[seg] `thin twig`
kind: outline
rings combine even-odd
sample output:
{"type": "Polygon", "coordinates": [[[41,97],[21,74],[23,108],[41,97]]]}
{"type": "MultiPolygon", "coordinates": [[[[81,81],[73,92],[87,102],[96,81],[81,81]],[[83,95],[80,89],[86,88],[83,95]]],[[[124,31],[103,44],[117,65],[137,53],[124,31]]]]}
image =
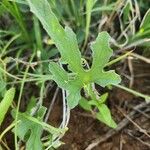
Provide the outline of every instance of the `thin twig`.
{"type": "Polygon", "coordinates": [[[128,58],[128,65],[131,77],[130,75],[130,81],[129,88],[132,88],[134,81],[134,74],[132,60],[133,59],[130,55],[128,58]]]}
{"type": "MultiPolygon", "coordinates": [[[[112,129],[107,132],[104,136],[100,137],[96,138],[98,139],[93,140],[91,144],[89,145],[88,146],[85,150],[91,150],[95,147],[101,143],[105,141],[120,131],[131,122],[126,118],[125,118],[117,125],[119,126],[115,129],[112,129]]],[[[140,104],[135,107],[135,109],[141,109],[148,105],[150,103],[146,103],[144,102],[140,104]]],[[[131,111],[128,115],[129,117],[133,119],[135,116],[136,111],[135,110],[131,111]]]]}
{"type": "Polygon", "coordinates": [[[139,55],[135,53],[131,53],[131,57],[132,56],[141,60],[149,64],[150,64],[150,59],[143,56],[139,55]]]}
{"type": "Polygon", "coordinates": [[[128,132],[128,135],[137,140],[143,144],[149,147],[150,149],[150,144],[146,142],[145,142],[139,138],[132,135],[132,133],[128,132]]]}
{"type": "Polygon", "coordinates": [[[52,100],[50,106],[49,105],[48,112],[47,113],[44,121],[47,122],[53,107],[55,101],[58,93],[59,92],[59,88],[57,87],[52,100]]]}
{"type": "Polygon", "coordinates": [[[148,42],[150,42],[150,38],[143,38],[145,39],[141,39],[131,43],[131,44],[128,45],[119,50],[118,50],[114,53],[117,54],[121,52],[125,51],[134,47],[139,46],[148,42]]]}
{"type": "Polygon", "coordinates": [[[146,130],[142,128],[135,122],[127,115],[119,108],[117,108],[130,122],[140,130],[138,131],[144,134],[148,137],[150,138],[150,136],[146,131],[146,130]]]}
{"type": "MultiPolygon", "coordinates": [[[[2,140],[1,142],[3,145],[7,150],[11,150],[6,143],[2,140]]],[[[0,146],[0,150],[3,150],[1,148],[0,146]]]]}

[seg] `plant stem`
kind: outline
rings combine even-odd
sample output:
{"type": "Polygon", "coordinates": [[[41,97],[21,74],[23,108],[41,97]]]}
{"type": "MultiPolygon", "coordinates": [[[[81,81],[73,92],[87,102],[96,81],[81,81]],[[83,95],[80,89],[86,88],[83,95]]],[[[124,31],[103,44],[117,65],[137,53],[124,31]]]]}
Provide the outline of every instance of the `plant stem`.
{"type": "Polygon", "coordinates": [[[113,85],[128,92],[131,93],[136,96],[144,98],[146,101],[147,102],[149,102],[150,100],[150,96],[143,94],[131,89],[121,85],[113,85]]]}

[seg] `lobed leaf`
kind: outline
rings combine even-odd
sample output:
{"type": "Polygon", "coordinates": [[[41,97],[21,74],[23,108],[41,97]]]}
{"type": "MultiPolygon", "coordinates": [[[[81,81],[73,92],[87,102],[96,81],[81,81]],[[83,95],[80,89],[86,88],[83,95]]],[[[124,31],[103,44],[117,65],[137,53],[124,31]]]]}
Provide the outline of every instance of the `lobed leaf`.
{"type": "Polygon", "coordinates": [[[99,32],[97,39],[96,37],[96,41],[91,44],[91,48],[93,53],[93,60],[91,70],[91,72],[97,73],[97,70],[103,70],[103,69],[105,65],[109,60],[113,53],[112,49],[109,46],[109,41],[110,37],[108,33],[106,32],[101,32],[100,34],[99,32]]]}
{"type": "Polygon", "coordinates": [[[52,11],[50,6],[47,0],[37,0],[31,1],[33,0],[27,0],[27,1],[29,4],[31,10],[38,18],[42,24],[44,28],[47,32],[54,42],[56,46],[59,50],[61,54],[62,59],[67,62],[70,66],[70,67],[74,72],[78,72],[82,70],[81,59],[81,54],[78,47],[76,36],[72,30],[68,27],[67,27],[64,29],[60,24],[58,20],[52,11]]]}
{"type": "Polygon", "coordinates": [[[90,75],[91,81],[96,83],[103,87],[104,87],[110,84],[116,84],[120,83],[121,79],[119,75],[114,72],[113,70],[105,72],[103,69],[104,68],[106,64],[109,60],[113,53],[112,49],[109,46],[109,41],[110,37],[108,33],[106,32],[100,32],[95,42],[92,43],[91,48],[93,52],[93,61],[91,69],[89,73],[90,75]]]}
{"type": "Polygon", "coordinates": [[[96,83],[103,87],[108,86],[106,85],[114,84],[115,85],[121,82],[121,79],[119,75],[114,72],[116,71],[110,70],[112,71],[103,72],[96,75],[98,76],[94,77],[96,76],[92,77],[96,79],[94,79],[95,83],[96,83]]]}
{"type": "MultiPolygon", "coordinates": [[[[43,129],[42,125],[30,120],[26,117],[24,116],[31,116],[31,114],[33,110],[36,106],[35,100],[33,97],[28,105],[27,111],[23,113],[19,113],[18,117],[20,121],[18,125],[17,124],[17,129],[16,133],[17,135],[21,140],[26,142],[26,150],[41,150],[43,149],[42,140],[41,142],[41,137],[43,130],[43,129]]],[[[45,113],[46,113],[46,108],[42,106],[34,113],[35,118],[39,121],[42,121],[45,113]]],[[[16,111],[14,109],[12,112],[12,116],[15,117],[15,115],[16,111]]]]}
{"type": "Polygon", "coordinates": [[[60,52],[62,60],[69,64],[68,70],[69,69],[73,72],[70,74],[63,69],[57,64],[53,63],[50,63],[49,67],[51,72],[53,76],[53,80],[58,84],[58,86],[66,90],[69,94],[67,98],[70,108],[74,108],[78,103],[81,97],[80,92],[81,88],[93,82],[98,84],[103,87],[108,85],[111,84],[118,84],[121,80],[119,75],[118,75],[113,71],[109,71],[105,72],[104,67],[109,60],[113,52],[111,48],[109,46],[109,41],[110,37],[108,33],[106,32],[101,32],[98,36],[96,40],[91,46],[91,48],[93,52],[93,61],[91,69],[87,70],[84,70],[81,64],[81,54],[79,50],[76,38],[76,36],[72,30],[68,27],[64,28],[62,27],[52,11],[50,6],[47,0],[36,0],[32,1],[30,0],[26,0],[29,4],[31,10],[37,17],[41,22],[44,28],[52,39],[60,52]]]}

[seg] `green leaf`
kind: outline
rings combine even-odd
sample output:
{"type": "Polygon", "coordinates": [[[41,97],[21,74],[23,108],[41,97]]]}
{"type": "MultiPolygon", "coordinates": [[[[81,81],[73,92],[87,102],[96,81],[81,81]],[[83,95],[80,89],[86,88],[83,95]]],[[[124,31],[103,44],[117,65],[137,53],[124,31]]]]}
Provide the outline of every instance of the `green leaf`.
{"type": "Polygon", "coordinates": [[[79,104],[84,110],[91,111],[91,107],[89,103],[88,104],[89,101],[82,97],[79,102],[79,104]]]}
{"type": "Polygon", "coordinates": [[[104,87],[111,84],[116,84],[120,83],[121,80],[119,75],[115,73],[115,72],[111,70],[111,71],[104,72],[103,69],[105,65],[109,60],[113,53],[112,49],[109,47],[109,43],[110,37],[108,33],[106,32],[101,32],[98,36],[96,40],[91,46],[91,48],[93,52],[93,61],[92,66],[90,71],[91,81],[96,83],[103,87],[104,87]]]}
{"type": "Polygon", "coordinates": [[[107,62],[108,62],[113,53],[112,49],[109,46],[109,41],[110,37],[108,33],[106,32],[101,32],[96,39],[96,41],[91,44],[91,48],[93,53],[93,60],[91,70],[91,72],[96,73],[97,70],[102,70],[107,62]]]}
{"type": "Polygon", "coordinates": [[[140,28],[141,30],[146,31],[144,30],[150,29],[150,8],[146,13],[141,23],[140,28]]]}
{"type": "Polygon", "coordinates": [[[97,119],[101,121],[109,126],[113,128],[116,128],[117,126],[113,119],[112,119],[110,111],[108,107],[106,106],[108,105],[102,104],[98,106],[99,111],[100,112],[96,114],[97,119]]]}
{"type": "Polygon", "coordinates": [[[96,99],[95,101],[95,99],[88,101],[88,102],[89,105],[93,105],[98,107],[106,101],[108,96],[108,93],[104,93],[106,94],[101,95],[99,99],[98,100],[96,99]]]}
{"type": "Polygon", "coordinates": [[[3,99],[0,104],[0,126],[2,122],[3,121],[8,110],[11,105],[15,95],[15,88],[12,88],[7,91],[6,92],[3,99]]]}
{"type": "Polygon", "coordinates": [[[81,62],[81,54],[79,50],[77,41],[76,36],[72,30],[71,28],[67,27],[65,29],[67,41],[63,41],[64,44],[63,44],[65,48],[63,49],[63,53],[61,55],[63,60],[64,59],[69,64],[72,70],[72,71],[77,72],[82,72],[83,70],[81,62]]]}
{"type": "Polygon", "coordinates": [[[74,80],[70,80],[69,78],[69,74],[57,64],[52,62],[49,65],[49,69],[50,71],[53,75],[53,80],[57,83],[59,87],[63,88],[68,91],[68,95],[69,94],[67,98],[69,107],[70,107],[70,109],[74,108],[78,103],[81,97],[80,94],[81,83],[80,83],[77,79],[75,83],[74,80]]]}
{"type": "Polygon", "coordinates": [[[97,0],[87,0],[86,3],[86,21],[85,34],[85,43],[83,44],[86,44],[88,37],[90,26],[91,19],[92,9],[97,0]]]}
{"type": "Polygon", "coordinates": [[[97,106],[98,107],[100,105],[98,101],[99,100],[91,100],[87,103],[90,105],[97,106]]]}
{"type": "Polygon", "coordinates": [[[79,101],[81,98],[80,92],[80,88],[75,86],[70,86],[69,90],[69,94],[67,98],[68,102],[67,100],[68,105],[70,108],[71,109],[78,105],[79,101]]]}
{"type": "Polygon", "coordinates": [[[118,84],[121,80],[119,75],[118,75],[113,71],[109,71],[105,72],[103,69],[106,64],[109,60],[112,55],[113,51],[112,50],[109,46],[109,41],[110,37],[108,33],[106,32],[101,32],[98,36],[96,40],[92,45],[91,47],[93,52],[93,61],[91,69],[87,70],[84,70],[81,63],[81,54],[79,50],[76,38],[76,36],[72,30],[68,27],[64,29],[60,24],[58,20],[52,11],[50,6],[47,0],[38,0],[30,1],[32,0],[27,0],[31,10],[41,22],[44,28],[52,39],[53,40],[61,55],[62,60],[68,64],[68,69],[73,72],[69,73],[62,68],[57,64],[53,63],[50,63],[50,69],[49,69],[53,76],[53,80],[58,84],[58,86],[66,90],[69,94],[67,98],[68,104],[70,108],[74,108],[78,103],[81,97],[80,92],[81,88],[89,84],[93,83],[93,82],[98,84],[103,87],[112,84],[118,84]]]}
{"type": "Polygon", "coordinates": [[[36,149],[41,150],[44,149],[42,147],[42,143],[40,139],[41,133],[42,135],[42,127],[40,126],[35,126],[34,123],[31,127],[30,125],[30,129],[31,131],[30,136],[26,144],[26,149],[29,150],[38,150],[36,149]],[[39,136],[36,135],[37,133],[38,135],[39,136]]]}
{"type": "Polygon", "coordinates": [[[102,104],[98,106],[99,111],[101,114],[101,115],[105,122],[107,122],[107,124],[110,124],[111,122],[111,114],[109,108],[106,106],[108,105],[102,104]]]}
{"type": "Polygon", "coordinates": [[[126,23],[129,19],[130,15],[130,11],[131,7],[132,7],[130,2],[128,1],[127,1],[123,9],[123,20],[125,24],[126,24],[126,23]]]}
{"type": "Polygon", "coordinates": [[[114,72],[116,71],[110,70],[112,71],[102,72],[93,77],[95,82],[96,83],[103,87],[104,87],[111,84],[115,85],[120,83],[121,81],[120,76],[119,75],[114,72]]]}
{"type": "Polygon", "coordinates": [[[28,3],[23,0],[8,0],[14,2],[21,4],[28,5],[26,4],[28,3]]]}
{"type": "Polygon", "coordinates": [[[0,96],[4,96],[4,94],[6,90],[6,82],[5,81],[0,79],[0,96]]]}
{"type": "Polygon", "coordinates": [[[35,97],[31,97],[30,101],[27,106],[26,113],[31,114],[32,114],[34,110],[36,107],[35,108],[36,104],[36,98],[35,97]]]}
{"type": "Polygon", "coordinates": [[[106,101],[108,97],[108,93],[104,93],[106,94],[101,95],[99,100],[98,100],[101,104],[106,102],[106,101]]]}
{"type": "Polygon", "coordinates": [[[110,127],[114,128],[118,127],[117,126],[113,119],[112,119],[110,111],[108,107],[106,106],[108,105],[102,104],[102,101],[104,102],[108,95],[107,94],[107,93],[101,96],[102,99],[101,100],[103,101],[95,100],[91,100],[87,103],[90,105],[93,105],[97,107],[99,111],[100,112],[96,113],[96,118],[110,127]]]}
{"type": "Polygon", "coordinates": [[[32,0],[27,0],[27,1],[29,4],[31,10],[38,18],[41,22],[44,28],[47,32],[54,42],[56,46],[59,50],[61,54],[63,60],[67,62],[70,66],[72,70],[72,71],[77,72],[82,70],[81,59],[81,55],[78,46],[76,38],[76,36],[73,31],[69,27],[63,28],[58,21],[58,20],[52,11],[50,6],[47,0],[38,0],[30,1],[32,0]],[[74,57],[71,57],[72,56],[74,57]]]}
{"type": "Polygon", "coordinates": [[[68,84],[68,79],[69,81],[67,72],[63,69],[57,64],[53,62],[52,62],[50,63],[49,64],[49,69],[53,76],[54,77],[52,77],[54,81],[58,84],[59,87],[66,89],[68,84]]]}
{"type": "MultiPolygon", "coordinates": [[[[29,104],[26,112],[22,113],[19,112],[18,118],[20,121],[18,125],[17,126],[17,131],[16,133],[17,135],[21,140],[26,142],[26,150],[42,150],[43,148],[42,142],[41,141],[41,137],[43,129],[42,125],[30,120],[26,117],[24,116],[30,116],[31,118],[31,113],[32,114],[34,110],[34,114],[35,118],[39,121],[42,121],[45,113],[46,113],[46,108],[42,106],[41,107],[37,109],[36,105],[35,100],[36,99],[32,98],[29,104]]],[[[15,110],[12,111],[12,116],[15,117],[15,110]]],[[[14,132],[14,129],[13,130],[14,132]]]]}
{"type": "Polygon", "coordinates": [[[24,118],[21,116],[20,115],[21,122],[18,124],[17,129],[17,134],[20,139],[24,141],[26,141],[26,150],[35,150],[37,149],[42,150],[42,143],[40,137],[41,139],[42,130],[43,130],[42,126],[33,122],[28,120],[29,119],[24,118]]]}

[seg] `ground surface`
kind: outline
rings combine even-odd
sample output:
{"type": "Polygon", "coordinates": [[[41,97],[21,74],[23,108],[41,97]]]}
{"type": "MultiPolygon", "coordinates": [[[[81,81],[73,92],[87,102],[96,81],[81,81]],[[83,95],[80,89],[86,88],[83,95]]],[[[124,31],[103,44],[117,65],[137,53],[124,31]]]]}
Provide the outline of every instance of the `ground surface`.
{"type": "MultiPolygon", "coordinates": [[[[105,126],[105,125],[94,119],[89,114],[78,107],[71,111],[71,116],[69,126],[69,130],[66,134],[62,140],[65,144],[58,149],[61,150],[82,150],[89,146],[88,145],[92,143],[92,141],[98,138],[106,138],[107,134],[112,136],[92,149],[97,150],[101,150],[99,149],[106,150],[150,150],[150,136],[146,134],[150,134],[150,108],[148,104],[143,108],[142,108],[140,113],[134,110],[134,108],[144,102],[141,98],[138,98],[122,90],[118,89],[113,89],[110,93],[108,104],[117,123],[119,123],[126,117],[123,115],[127,115],[132,112],[137,112],[133,115],[133,119],[130,120],[127,125],[114,135],[108,134],[111,129],[105,126]],[[144,134],[141,130],[144,129],[144,134]],[[137,127],[139,124],[139,128],[137,127]]],[[[133,66],[135,70],[134,72],[136,76],[134,80],[133,88],[148,95],[150,87],[149,88],[150,82],[148,74],[150,73],[150,68],[147,64],[140,61],[133,62],[133,66]],[[143,76],[145,76],[144,78],[143,80],[143,76]]],[[[61,112],[61,108],[59,104],[59,98],[58,101],[55,105],[54,110],[49,121],[59,123],[61,118],[59,116],[61,112]]],[[[127,68],[125,72],[128,73],[127,68]]]]}

